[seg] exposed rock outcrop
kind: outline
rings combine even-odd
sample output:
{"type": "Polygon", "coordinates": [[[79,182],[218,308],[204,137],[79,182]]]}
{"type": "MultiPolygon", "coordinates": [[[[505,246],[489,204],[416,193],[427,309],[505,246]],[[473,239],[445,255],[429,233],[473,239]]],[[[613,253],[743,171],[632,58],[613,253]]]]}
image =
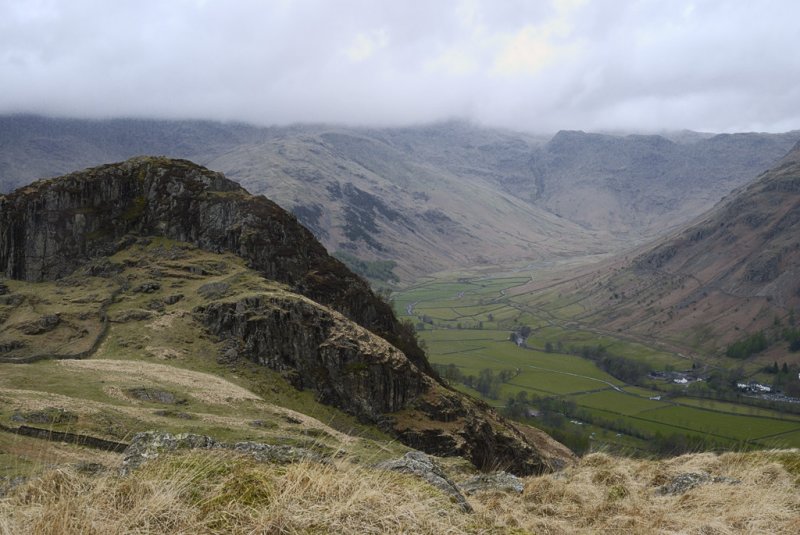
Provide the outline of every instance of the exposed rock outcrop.
{"type": "Polygon", "coordinates": [[[478,492],[488,491],[511,492],[521,494],[524,489],[524,482],[519,478],[503,471],[483,474],[473,477],[459,485],[460,489],[468,495],[478,492]]]}
{"type": "Polygon", "coordinates": [[[713,477],[709,474],[705,472],[689,472],[679,474],[674,477],[666,484],[657,489],[657,493],[661,495],[680,495],[685,493],[692,489],[705,484],[713,483],[733,485],[737,485],[742,482],[733,478],[722,476],[717,476],[713,477]]]}
{"type": "Polygon", "coordinates": [[[149,431],[136,434],[127,448],[124,452],[122,470],[125,474],[164,453],[169,453],[183,450],[210,449],[224,449],[250,455],[257,461],[284,464],[307,460],[323,462],[325,458],[307,449],[286,445],[277,445],[249,442],[226,443],[220,442],[209,436],[187,433],[174,435],[168,432],[156,431],[149,431]]]}
{"type": "Polygon", "coordinates": [[[242,356],[284,373],[296,387],[314,389],[322,402],[340,407],[372,423],[382,422],[384,414],[404,409],[422,393],[432,388],[435,382],[418,368],[397,348],[334,312],[310,301],[277,295],[256,295],[235,301],[210,303],[195,310],[202,322],[216,335],[240,341],[242,356]]]}
{"type": "Polygon", "coordinates": [[[401,458],[381,463],[376,467],[381,469],[410,474],[417,476],[445,493],[466,512],[470,512],[474,510],[456,485],[433,459],[422,452],[414,451],[407,453],[401,458]]]}
{"type": "MultiPolygon", "coordinates": [[[[285,284],[291,289],[233,295],[226,283],[206,284],[197,293],[207,302],[194,310],[196,319],[226,343],[222,362],[233,363],[241,356],[280,372],[296,387],[314,390],[319,399],[374,424],[413,447],[440,455],[463,455],[481,469],[503,469],[520,474],[539,473],[555,466],[519,431],[486,406],[442,385],[416,342],[413,329],[397,320],[390,306],[372,293],[367,284],[330,255],[295,218],[264,197],[255,197],[221,175],[186,161],[161,158],[136,158],[123,163],[103,166],[56,179],[40,181],[0,198],[0,269],[9,277],[33,281],[58,279],[85,265],[108,265],[101,260],[119,249],[158,236],[193,244],[211,252],[234,252],[265,277],[285,284]]],[[[110,318],[110,322],[135,321],[152,316],[152,310],[132,309],[110,318]]],[[[147,281],[131,289],[133,293],[148,294],[160,291],[160,282],[147,281]]],[[[159,311],[167,305],[152,300],[148,308],[159,311]]]]}
{"type": "Polygon", "coordinates": [[[197,308],[194,313],[210,332],[239,345],[238,355],[280,372],[297,387],[315,390],[320,401],[339,407],[367,422],[376,424],[410,446],[440,456],[463,456],[482,469],[502,468],[520,474],[538,473],[563,466],[570,460],[570,451],[554,463],[530,443],[522,433],[504,420],[486,405],[442,386],[407,359],[401,351],[335,312],[310,301],[280,294],[262,294],[229,301],[217,301],[197,308]]]}
{"type": "Polygon", "coordinates": [[[246,259],[252,267],[268,278],[290,284],[294,290],[334,309],[383,337],[403,351],[412,362],[430,375],[435,375],[413,339],[413,334],[396,320],[389,306],[375,295],[366,283],[325,251],[309,231],[299,224],[295,217],[264,197],[250,195],[240,186],[222,175],[187,161],[163,158],[139,157],[121,163],[106,165],[54,179],[40,181],[0,197],[0,270],[6,277],[30,281],[53,280],[69,274],[92,258],[106,256],[116,251],[122,238],[130,234],[165,237],[194,244],[206,250],[232,252],[246,259]]]}

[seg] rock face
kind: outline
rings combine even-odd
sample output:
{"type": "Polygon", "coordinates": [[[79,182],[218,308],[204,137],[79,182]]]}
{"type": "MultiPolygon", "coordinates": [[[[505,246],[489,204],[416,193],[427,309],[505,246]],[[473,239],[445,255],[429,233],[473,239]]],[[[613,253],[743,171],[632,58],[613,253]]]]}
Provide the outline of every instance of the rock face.
{"type": "Polygon", "coordinates": [[[389,306],[373,294],[366,283],[331,256],[293,216],[262,196],[252,196],[237,184],[216,173],[187,161],[140,157],[122,163],[102,166],[55,179],[39,181],[0,198],[0,269],[7,277],[29,281],[53,280],[69,274],[92,258],[113,253],[122,238],[132,233],[144,236],[161,236],[194,244],[206,250],[232,252],[244,258],[267,278],[290,284],[295,291],[332,308],[383,337],[401,349],[412,362],[429,374],[433,373],[422,352],[413,340],[413,334],[396,320],[389,306]]]}
{"type": "Polygon", "coordinates": [[[312,302],[273,295],[258,295],[231,302],[215,302],[196,309],[201,321],[216,335],[240,341],[242,354],[249,359],[281,372],[298,388],[311,388],[318,393],[320,401],[343,408],[367,421],[378,423],[384,419],[383,414],[401,410],[422,393],[432,388],[435,381],[411,362],[395,347],[335,313],[312,302]]]}
{"type": "MultiPolygon", "coordinates": [[[[226,285],[203,286],[198,292],[206,302],[194,310],[195,320],[225,342],[224,360],[232,365],[240,356],[281,372],[295,387],[313,390],[319,399],[376,425],[408,445],[438,455],[462,455],[483,469],[504,469],[521,475],[542,472],[556,465],[520,432],[485,405],[447,388],[434,374],[411,329],[397,320],[389,306],[371,292],[368,285],[331,256],[295,218],[264,197],[255,197],[221,175],[186,161],[161,158],[136,158],[123,163],[104,166],[52,180],[41,181],[0,198],[0,269],[9,277],[33,281],[58,279],[98,257],[104,257],[142,237],[159,236],[190,243],[213,252],[233,252],[265,277],[286,284],[290,289],[231,295],[226,285]]],[[[156,282],[139,285],[131,291],[146,294],[159,290],[156,282]]]]}

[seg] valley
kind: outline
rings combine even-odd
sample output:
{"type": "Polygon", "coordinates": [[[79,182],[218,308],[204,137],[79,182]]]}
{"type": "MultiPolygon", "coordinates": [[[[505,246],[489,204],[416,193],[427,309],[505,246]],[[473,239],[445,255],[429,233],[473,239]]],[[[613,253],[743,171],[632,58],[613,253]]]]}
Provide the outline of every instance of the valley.
{"type": "MultiPolygon", "coordinates": [[[[616,451],[632,454],[673,454],[696,449],[732,449],[800,447],[800,404],[771,403],[755,398],[745,398],[727,383],[720,393],[708,388],[707,381],[741,368],[743,362],[718,355],[708,355],[670,344],[602,329],[579,318],[587,311],[574,296],[542,299],[537,293],[525,291],[533,279],[559,279],[565,276],[562,269],[525,271],[517,269],[494,275],[441,274],[393,294],[397,316],[413,322],[434,366],[440,374],[463,391],[477,396],[510,415],[542,428],[579,451],[616,451]],[[610,359],[616,374],[628,375],[627,382],[598,367],[596,357],[590,354],[599,347],[610,359]],[[510,333],[521,333],[517,343],[509,338],[510,333]]],[[[763,372],[763,366],[749,361],[738,373],[737,380],[769,383],[775,378],[763,372]]]]}
{"type": "Polygon", "coordinates": [[[621,253],[682,226],[780,160],[800,138],[799,132],[723,134],[667,132],[662,135],[612,134],[564,130],[550,135],[530,134],[456,120],[401,128],[375,128],[314,124],[262,128],[240,123],[121,119],[94,121],[16,115],[0,117],[0,191],[7,192],[30,181],[144,154],[186,158],[223,173],[254,194],[263,194],[294,214],[331,253],[355,259],[351,262],[395,262],[390,278],[409,283],[427,274],[469,266],[487,266],[517,262],[551,262],[573,257],[621,253]]]}
{"type": "Polygon", "coordinates": [[[799,535],[800,531],[800,63],[797,1],[656,0],[216,1],[0,1],[0,535],[799,535]]]}
{"type": "MultiPolygon", "coordinates": [[[[761,467],[778,477],[772,502],[791,506],[800,433],[797,327],[797,201],[800,151],[797,147],[744,186],[731,176],[763,160],[743,158],[718,170],[695,203],[686,203],[676,175],[653,197],[628,195],[642,175],[622,172],[647,150],[678,151],[662,139],[562,133],[547,141],[457,124],[386,131],[301,126],[272,132],[226,125],[213,155],[226,165],[247,160],[229,135],[263,136],[247,153],[254,190],[267,184],[294,213],[222,176],[188,161],[147,155],[35,182],[0,197],[0,377],[0,530],[32,513],[19,488],[46,495],[52,477],[68,483],[56,499],[76,511],[82,496],[122,493],[134,504],[132,516],[99,498],[96,503],[126,531],[143,516],[157,523],[175,520],[151,501],[154,482],[167,486],[169,509],[182,508],[189,524],[226,532],[246,524],[359,531],[395,517],[374,500],[374,488],[396,497],[423,521],[422,532],[483,531],[520,525],[569,533],[576,519],[564,493],[575,491],[609,512],[579,521],[584,532],[609,529],[623,510],[637,526],[642,507],[666,513],[680,501],[686,476],[713,495],[743,483],[738,504],[761,492],[761,467]],[[569,159],[564,172],[587,175],[570,213],[554,167],[569,159]],[[236,509],[235,521],[207,502],[236,508],[245,496],[260,508],[236,509]],[[298,499],[321,514],[285,516],[298,499]],[[496,513],[495,478],[512,513],[496,513]],[[373,504],[370,514],[348,508],[352,496],[373,504]],[[733,187],[711,212],[695,213],[733,187]],[[610,183],[600,170],[609,169],[625,183],[610,183]],[[679,191],[666,205],[658,196],[679,191]],[[487,486],[472,497],[474,481],[487,486]],[[523,188],[533,176],[535,193],[523,188]]],[[[787,136],[707,137],[731,150],[782,146],[787,136]]],[[[208,123],[183,126],[202,134],[208,123]]]]}

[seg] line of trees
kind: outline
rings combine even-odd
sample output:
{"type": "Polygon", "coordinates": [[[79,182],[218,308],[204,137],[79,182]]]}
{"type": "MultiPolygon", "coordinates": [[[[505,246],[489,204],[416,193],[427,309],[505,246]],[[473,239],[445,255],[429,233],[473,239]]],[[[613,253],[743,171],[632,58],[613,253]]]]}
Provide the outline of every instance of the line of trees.
{"type": "Polygon", "coordinates": [[[600,345],[592,346],[584,345],[578,350],[572,352],[584,358],[591,360],[597,364],[597,366],[619,380],[632,384],[640,384],[652,370],[646,363],[630,358],[610,354],[604,346],[600,345]]]}
{"type": "Polygon", "coordinates": [[[747,336],[740,340],[729,345],[726,349],[725,353],[728,357],[740,359],[745,359],[766,349],[772,345],[781,341],[788,342],[788,350],[793,352],[800,351],[800,328],[796,326],[797,321],[794,309],[791,309],[787,317],[787,324],[784,328],[783,322],[780,318],[776,316],[772,327],[747,336]]]}
{"type": "Polygon", "coordinates": [[[726,350],[726,356],[738,359],[745,359],[752,355],[760,352],[766,349],[769,345],[764,331],[760,331],[751,335],[750,335],[743,339],[728,346],[726,350]]]}
{"type": "Polygon", "coordinates": [[[435,371],[444,379],[450,383],[459,383],[475,390],[485,397],[492,399],[500,399],[500,389],[503,384],[508,382],[519,373],[519,370],[504,369],[496,373],[492,369],[488,368],[482,369],[477,376],[470,374],[464,374],[459,367],[454,364],[445,365],[437,364],[433,364],[435,371]]]}

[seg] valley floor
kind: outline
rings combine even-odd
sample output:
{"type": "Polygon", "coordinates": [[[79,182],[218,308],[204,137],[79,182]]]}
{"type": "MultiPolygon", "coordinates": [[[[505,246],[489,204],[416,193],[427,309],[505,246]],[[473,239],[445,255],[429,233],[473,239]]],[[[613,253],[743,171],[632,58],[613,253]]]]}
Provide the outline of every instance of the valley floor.
{"type": "Polygon", "coordinates": [[[752,399],[735,393],[724,396],[708,388],[709,378],[742,367],[747,381],[768,382],[776,378],[762,373],[763,361],[745,361],[681,351],[657,341],[602,330],[579,319],[585,311],[575,297],[548,288],[550,278],[562,286],[570,277],[563,274],[562,267],[530,265],[501,272],[474,272],[446,273],[425,279],[392,295],[397,316],[413,322],[426,346],[429,359],[452,385],[502,410],[511,408],[509,399],[522,400],[513,416],[545,429],[577,451],[614,451],[637,455],[672,454],[700,449],[731,450],[800,447],[800,414],[791,406],[752,399]],[[602,347],[603,355],[617,360],[616,370],[601,367],[587,355],[602,347]],[[525,332],[518,346],[509,339],[511,332],[525,332]],[[637,378],[626,378],[634,368],[643,370],[637,378]],[[529,291],[534,280],[546,290],[529,291]],[[494,377],[494,390],[485,384],[494,377]]]}

